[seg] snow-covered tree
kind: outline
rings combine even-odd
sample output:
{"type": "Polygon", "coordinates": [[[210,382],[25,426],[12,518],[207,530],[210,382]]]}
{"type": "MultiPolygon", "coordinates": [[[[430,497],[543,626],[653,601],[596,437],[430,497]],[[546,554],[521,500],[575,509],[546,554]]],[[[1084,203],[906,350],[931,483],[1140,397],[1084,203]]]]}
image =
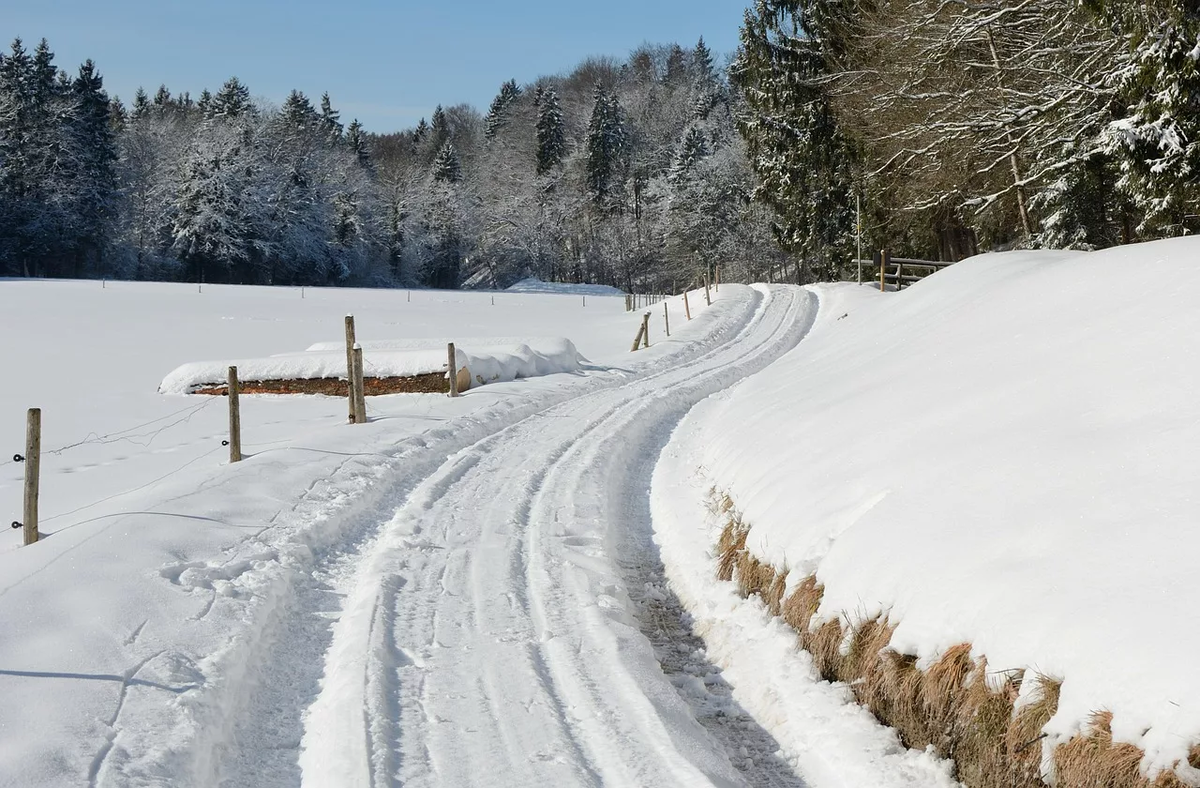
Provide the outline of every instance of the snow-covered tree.
{"type": "Polygon", "coordinates": [[[448,140],[442,146],[433,164],[432,176],[434,181],[452,184],[459,182],[462,178],[461,165],[453,142],[448,140]]]}
{"type": "Polygon", "coordinates": [[[486,139],[492,139],[501,126],[505,122],[508,111],[511,106],[521,95],[521,91],[515,80],[509,80],[502,85],[500,91],[493,101],[484,120],[484,134],[486,139]]]}
{"type": "Polygon", "coordinates": [[[551,86],[540,93],[537,105],[538,111],[536,130],[537,144],[536,169],[537,175],[544,175],[560,165],[566,154],[566,133],[564,119],[556,91],[551,86]]]}

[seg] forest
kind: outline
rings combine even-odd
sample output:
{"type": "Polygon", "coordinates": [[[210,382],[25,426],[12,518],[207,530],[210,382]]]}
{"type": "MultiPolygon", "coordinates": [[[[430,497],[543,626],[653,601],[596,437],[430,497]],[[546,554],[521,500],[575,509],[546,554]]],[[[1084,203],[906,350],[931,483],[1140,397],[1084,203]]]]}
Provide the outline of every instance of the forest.
{"type": "Polygon", "coordinates": [[[729,275],[760,279],[787,260],[772,239],[770,209],[752,199],[754,176],[736,122],[737,100],[707,46],[644,46],[623,61],[591,57],[566,75],[503,84],[485,114],[468,105],[439,107],[416,127],[391,134],[370,134],[355,120],[346,125],[327,94],[315,101],[295,90],[277,107],[256,99],[238,77],[195,97],[160,86],[152,96],[140,89],[128,106],[106,94],[96,66],[89,61],[72,77],[56,67],[45,40],[30,54],[19,39],[0,63],[0,265],[8,276],[91,277],[296,285],[503,287],[526,276],[660,292],[689,284],[705,266],[722,262],[729,275]]]}
{"type": "Polygon", "coordinates": [[[441,106],[415,127],[383,135],[342,119],[328,93],[316,100],[295,90],[276,106],[234,76],[213,92],[138,91],[127,103],[106,93],[98,65],[89,60],[72,73],[59,67],[47,40],[30,49],[18,38],[0,58],[0,276],[89,277],[292,285],[503,287],[526,276],[658,292],[679,290],[719,263],[727,280],[830,280],[849,276],[859,250],[885,247],[916,257],[953,261],[983,251],[1019,248],[1095,248],[1193,233],[1200,225],[1200,8],[1166,0],[1030,0],[1004,7],[974,0],[758,0],[746,11],[739,50],[725,63],[704,45],[643,45],[624,58],[592,57],[565,74],[504,82],[486,112],[467,105],[441,106]]]}

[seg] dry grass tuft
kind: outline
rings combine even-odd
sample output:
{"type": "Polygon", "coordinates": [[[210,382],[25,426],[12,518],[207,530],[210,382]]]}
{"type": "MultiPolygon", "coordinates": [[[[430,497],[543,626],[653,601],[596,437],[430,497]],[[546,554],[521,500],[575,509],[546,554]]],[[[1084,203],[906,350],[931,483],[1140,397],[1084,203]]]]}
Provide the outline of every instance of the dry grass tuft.
{"type": "MultiPolygon", "coordinates": [[[[845,616],[815,621],[825,590],[814,575],[806,576],[786,598],[787,569],[779,570],[758,560],[746,548],[750,527],[743,522],[730,497],[710,492],[710,509],[726,521],[718,543],[718,578],[736,582],[743,596],[758,595],[773,614],[779,616],[798,633],[798,646],[809,652],[822,679],[848,683],[858,701],[884,723],[896,729],[905,745],[919,750],[929,746],[955,763],[958,779],[969,788],[1047,788],[1041,776],[1044,727],[1057,711],[1062,681],[1039,674],[1030,700],[1013,712],[1025,675],[1019,670],[999,674],[990,682],[986,658],[973,658],[971,644],[963,643],[950,648],[926,671],[919,670],[915,656],[898,653],[889,646],[896,625],[880,614],[857,623],[845,616]]],[[[1152,781],[1139,773],[1143,752],[1133,744],[1113,743],[1110,712],[1095,713],[1088,729],[1054,751],[1055,788],[1185,788],[1185,783],[1173,772],[1165,772],[1152,781]]],[[[1188,764],[1200,769],[1199,743],[1189,753],[1188,764]]]]}
{"type": "MultiPolygon", "coordinates": [[[[1133,744],[1114,742],[1112,734],[1112,712],[1100,711],[1093,714],[1086,731],[1057,748],[1055,752],[1056,788],[1091,788],[1096,785],[1105,788],[1184,788],[1186,784],[1172,771],[1162,772],[1153,781],[1141,773],[1140,766],[1143,756],[1142,750],[1133,744]]],[[[1189,762],[1196,756],[1198,747],[1193,749],[1189,755],[1189,762]]]]}
{"type": "Polygon", "coordinates": [[[819,609],[824,592],[824,587],[817,582],[815,576],[810,576],[805,578],[795,590],[782,602],[780,614],[784,621],[799,633],[802,638],[808,631],[813,617],[819,609]]]}

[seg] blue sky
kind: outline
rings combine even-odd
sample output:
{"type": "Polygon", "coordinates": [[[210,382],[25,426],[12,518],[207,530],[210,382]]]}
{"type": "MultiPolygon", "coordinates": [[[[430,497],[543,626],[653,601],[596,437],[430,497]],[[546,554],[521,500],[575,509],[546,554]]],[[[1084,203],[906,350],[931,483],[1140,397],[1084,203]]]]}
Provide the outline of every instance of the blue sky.
{"type": "Polygon", "coordinates": [[[128,103],[139,84],[152,93],[163,82],[175,93],[217,88],[235,74],[257,95],[279,103],[295,87],[315,100],[326,90],[345,121],[357,116],[370,131],[387,132],[410,126],[440,103],[448,105],[466,102],[485,110],[502,82],[512,77],[522,84],[540,75],[567,70],[588,55],[623,56],[642,42],[693,44],[701,35],[720,56],[735,49],[746,0],[612,0],[584,3],[529,0],[507,3],[476,0],[410,2],[403,0],[346,0],[342,2],[234,0],[52,0],[21,3],[4,10],[0,36],[24,38],[29,48],[45,36],[56,54],[56,65],[73,71],[86,57],[95,60],[108,90],[128,103]]]}

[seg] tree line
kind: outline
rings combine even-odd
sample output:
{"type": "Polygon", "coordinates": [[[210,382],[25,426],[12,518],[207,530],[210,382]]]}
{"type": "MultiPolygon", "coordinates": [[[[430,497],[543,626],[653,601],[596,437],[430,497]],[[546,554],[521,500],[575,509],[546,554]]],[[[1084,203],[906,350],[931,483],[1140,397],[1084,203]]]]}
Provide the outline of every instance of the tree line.
{"type": "Polygon", "coordinates": [[[1025,0],[1011,5],[969,0],[757,0],[747,12],[731,80],[745,101],[739,120],[759,182],[756,195],[776,212],[776,235],[784,248],[801,258],[819,279],[837,278],[854,254],[860,228],[867,249],[886,246],[911,256],[955,260],[982,250],[1038,247],[1091,249],[1197,232],[1200,219],[1200,5],[1176,0],[1025,0]]]}
{"type": "Polygon", "coordinates": [[[590,58],[568,73],[503,84],[486,114],[466,105],[440,107],[415,127],[391,134],[369,134],[357,120],[345,125],[327,93],[317,103],[295,90],[278,106],[254,98],[238,77],[195,97],[160,87],[152,96],[140,88],[129,104],[108,96],[95,64],[88,60],[74,76],[58,68],[46,40],[29,52],[18,38],[0,59],[0,275],[285,284],[462,287],[502,287],[529,275],[549,280],[611,284],[627,289],[662,290],[695,282],[703,267],[722,263],[730,278],[763,279],[787,262],[774,240],[772,209],[752,197],[757,186],[746,143],[736,127],[743,101],[702,40],[695,47],[643,46],[624,59],[590,58]]]}

